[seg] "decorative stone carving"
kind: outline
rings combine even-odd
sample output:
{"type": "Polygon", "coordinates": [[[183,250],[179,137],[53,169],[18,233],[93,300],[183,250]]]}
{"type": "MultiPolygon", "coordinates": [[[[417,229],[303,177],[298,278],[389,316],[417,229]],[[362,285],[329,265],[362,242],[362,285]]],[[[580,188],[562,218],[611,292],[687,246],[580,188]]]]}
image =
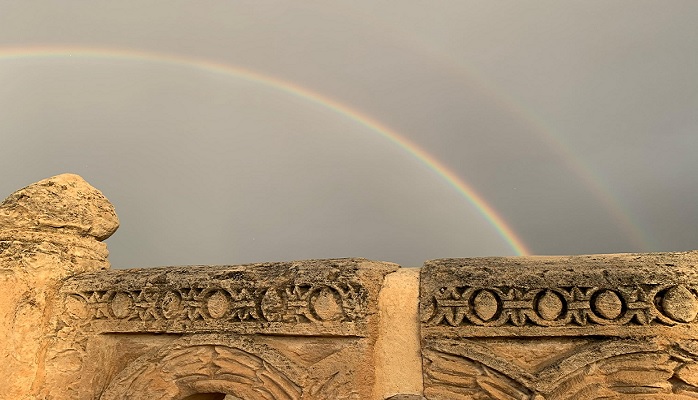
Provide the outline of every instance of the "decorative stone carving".
{"type": "Polygon", "coordinates": [[[363,336],[367,335],[366,318],[371,300],[364,277],[378,278],[396,267],[388,264],[373,263],[362,259],[339,259],[257,264],[241,266],[213,267],[171,267],[121,271],[112,271],[81,275],[66,281],[61,290],[65,297],[68,324],[87,328],[99,333],[114,332],[153,332],[186,333],[222,331],[248,334],[261,333],[304,335],[338,335],[363,336]]]}
{"type": "MultiPolygon", "coordinates": [[[[104,271],[82,274],[66,280],[60,290],[64,298],[63,322],[66,330],[78,330],[88,342],[102,337],[102,343],[93,347],[114,349],[126,342],[121,333],[137,333],[131,346],[142,349],[129,355],[142,357],[125,361],[116,376],[105,380],[103,399],[160,398],[153,393],[163,393],[163,399],[184,398],[199,393],[223,393],[246,399],[354,400],[372,396],[376,364],[373,350],[378,330],[378,296],[384,276],[396,270],[397,265],[360,259],[334,259],[255,264],[238,266],[198,266],[104,271]],[[187,343],[163,346],[153,342],[147,334],[167,334],[174,339],[183,334],[187,343]],[[226,370],[234,360],[247,366],[256,365],[260,369],[226,370]],[[220,342],[223,336],[236,343],[220,342]],[[190,370],[198,365],[208,371],[190,370]]],[[[90,398],[86,392],[73,398],[90,398]]]]}
{"type": "Polygon", "coordinates": [[[434,400],[465,399],[548,399],[644,398],[698,398],[695,374],[698,356],[694,339],[698,338],[698,252],[683,253],[606,255],[559,257],[526,257],[434,260],[426,263],[421,272],[420,312],[425,386],[425,397],[434,400]]]}
{"type": "MultiPolygon", "coordinates": [[[[133,362],[113,379],[100,398],[102,400],[160,400],[182,399],[196,394],[209,393],[229,394],[235,398],[250,400],[301,400],[302,389],[297,382],[303,375],[301,371],[290,369],[285,373],[257,354],[235,347],[219,344],[214,337],[208,340],[198,340],[205,344],[186,343],[190,340],[179,341],[153,352],[144,355],[133,362]]],[[[284,357],[270,349],[265,349],[264,353],[274,356],[275,362],[284,357]]],[[[288,365],[283,362],[276,362],[280,366],[288,365]]]]}
{"type": "MultiPolygon", "coordinates": [[[[455,327],[526,327],[531,326],[550,327],[625,326],[671,326],[679,324],[693,324],[698,312],[697,286],[671,285],[646,285],[624,286],[615,288],[582,286],[539,288],[528,288],[509,286],[482,288],[468,286],[462,287],[444,287],[434,294],[434,313],[427,321],[427,326],[444,325],[455,327]]],[[[598,327],[591,330],[568,330],[561,333],[578,335],[584,332],[599,332],[598,327]]],[[[695,329],[695,326],[686,325],[687,330],[695,329]]]]}
{"type": "Polygon", "coordinates": [[[454,341],[444,340],[429,341],[425,353],[425,393],[429,399],[443,400],[468,398],[479,399],[538,399],[542,400],[620,398],[657,399],[685,399],[698,397],[695,366],[698,355],[688,351],[680,345],[666,346],[655,340],[615,339],[606,341],[596,341],[577,347],[571,353],[539,360],[539,368],[523,368],[506,354],[493,352],[486,344],[467,340],[454,341]]]}
{"type": "Polygon", "coordinates": [[[5,361],[0,367],[0,382],[7,398],[31,400],[159,399],[221,399],[224,395],[247,399],[356,400],[374,396],[377,364],[374,347],[379,329],[378,297],[385,276],[399,269],[395,264],[356,259],[316,260],[232,266],[173,267],[136,270],[108,271],[106,246],[100,242],[116,230],[119,220],[105,197],[76,175],[60,175],[23,188],[0,205],[0,324],[7,336],[0,341],[0,354],[5,361]]]}
{"type": "Polygon", "coordinates": [[[101,241],[116,230],[119,222],[105,196],[75,175],[60,175],[26,187],[0,204],[0,327],[6,335],[0,341],[2,398],[30,400],[114,400],[118,399],[215,400],[396,400],[535,399],[539,400],[604,399],[698,399],[698,252],[578,256],[451,259],[427,262],[421,270],[398,269],[398,265],[361,259],[312,260],[229,266],[196,266],[108,271],[107,248],[101,241]]]}

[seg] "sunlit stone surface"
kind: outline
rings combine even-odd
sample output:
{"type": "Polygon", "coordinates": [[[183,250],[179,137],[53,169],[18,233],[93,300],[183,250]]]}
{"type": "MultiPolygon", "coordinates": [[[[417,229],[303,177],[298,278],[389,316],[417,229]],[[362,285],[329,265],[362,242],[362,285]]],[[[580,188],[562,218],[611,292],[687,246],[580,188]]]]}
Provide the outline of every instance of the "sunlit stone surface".
{"type": "Polygon", "coordinates": [[[0,205],[0,327],[5,334],[0,341],[0,379],[6,399],[98,400],[134,399],[227,400],[350,400],[362,399],[391,400],[628,398],[679,399],[698,397],[698,252],[544,257],[513,257],[429,260],[422,269],[402,269],[395,264],[358,258],[296,261],[224,266],[167,267],[110,271],[104,239],[116,231],[119,222],[108,199],[76,175],[59,175],[21,189],[0,205]]]}

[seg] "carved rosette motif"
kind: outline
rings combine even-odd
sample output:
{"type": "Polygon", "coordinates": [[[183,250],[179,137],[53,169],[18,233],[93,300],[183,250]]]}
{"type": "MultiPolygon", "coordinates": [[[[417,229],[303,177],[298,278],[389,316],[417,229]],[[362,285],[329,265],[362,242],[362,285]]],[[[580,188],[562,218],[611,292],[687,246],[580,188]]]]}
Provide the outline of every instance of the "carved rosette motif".
{"type": "Polygon", "coordinates": [[[637,325],[644,326],[657,324],[669,326],[694,323],[698,314],[698,287],[679,285],[642,285],[638,286],[604,287],[558,287],[528,288],[501,286],[483,288],[463,286],[455,287],[442,287],[432,295],[432,310],[425,320],[427,325],[500,327],[505,326],[521,327],[526,326],[554,327],[600,325],[637,325]]]}
{"type": "Polygon", "coordinates": [[[229,324],[252,323],[351,323],[361,320],[363,316],[362,288],[358,284],[330,285],[290,285],[283,287],[265,287],[252,290],[233,290],[213,287],[168,289],[149,288],[117,291],[88,291],[67,293],[68,314],[78,321],[123,322],[160,322],[174,328],[185,329],[188,324],[194,322],[216,322],[229,324]]]}
{"type": "Polygon", "coordinates": [[[228,331],[242,333],[266,333],[317,334],[363,336],[369,299],[367,289],[358,281],[349,276],[344,277],[330,269],[331,275],[321,269],[313,275],[296,272],[288,278],[281,270],[277,277],[258,276],[266,272],[260,268],[247,268],[242,275],[237,269],[219,274],[220,279],[202,273],[202,280],[196,281],[196,274],[188,273],[186,282],[176,277],[177,271],[164,273],[171,275],[166,282],[161,282],[164,269],[140,270],[135,279],[124,282],[118,272],[102,273],[103,279],[79,277],[64,285],[66,323],[80,325],[100,332],[199,332],[228,331]]]}

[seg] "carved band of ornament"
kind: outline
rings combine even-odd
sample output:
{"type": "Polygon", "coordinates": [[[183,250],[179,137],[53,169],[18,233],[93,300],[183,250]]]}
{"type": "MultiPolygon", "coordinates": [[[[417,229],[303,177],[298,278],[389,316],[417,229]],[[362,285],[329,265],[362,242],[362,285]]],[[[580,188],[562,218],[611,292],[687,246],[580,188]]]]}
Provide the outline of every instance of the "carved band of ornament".
{"type": "Polygon", "coordinates": [[[432,296],[432,310],[428,310],[425,322],[428,326],[442,325],[454,327],[522,327],[527,326],[550,327],[577,327],[594,325],[623,326],[635,325],[640,326],[658,325],[671,326],[695,323],[698,315],[698,287],[679,285],[641,285],[610,288],[595,287],[518,288],[505,286],[484,288],[472,287],[444,287],[432,296]]]}
{"type": "Polygon", "coordinates": [[[324,284],[292,284],[288,286],[232,290],[224,288],[181,288],[175,289],[149,288],[126,290],[93,290],[73,291],[66,293],[66,310],[71,320],[87,322],[115,322],[121,326],[130,322],[146,327],[150,323],[169,327],[212,324],[216,326],[249,323],[265,324],[272,323],[310,324],[317,323],[344,323],[359,322],[365,317],[366,299],[364,288],[354,283],[328,285],[324,284]]]}

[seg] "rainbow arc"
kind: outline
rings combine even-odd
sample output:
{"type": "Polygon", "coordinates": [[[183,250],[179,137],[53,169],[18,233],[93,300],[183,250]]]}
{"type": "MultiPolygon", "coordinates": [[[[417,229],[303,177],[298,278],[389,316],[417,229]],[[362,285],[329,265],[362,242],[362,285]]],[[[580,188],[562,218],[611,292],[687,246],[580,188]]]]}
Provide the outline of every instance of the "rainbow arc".
{"type": "Polygon", "coordinates": [[[469,184],[431,154],[394,130],[362,112],[327,96],[291,82],[243,68],[206,59],[130,49],[53,46],[12,47],[0,47],[0,60],[61,57],[139,60],[173,65],[177,65],[246,80],[264,85],[322,106],[354,121],[380,135],[416,158],[433,171],[472,204],[517,255],[529,255],[530,251],[522,240],[506,222],[500,214],[469,184]]]}

